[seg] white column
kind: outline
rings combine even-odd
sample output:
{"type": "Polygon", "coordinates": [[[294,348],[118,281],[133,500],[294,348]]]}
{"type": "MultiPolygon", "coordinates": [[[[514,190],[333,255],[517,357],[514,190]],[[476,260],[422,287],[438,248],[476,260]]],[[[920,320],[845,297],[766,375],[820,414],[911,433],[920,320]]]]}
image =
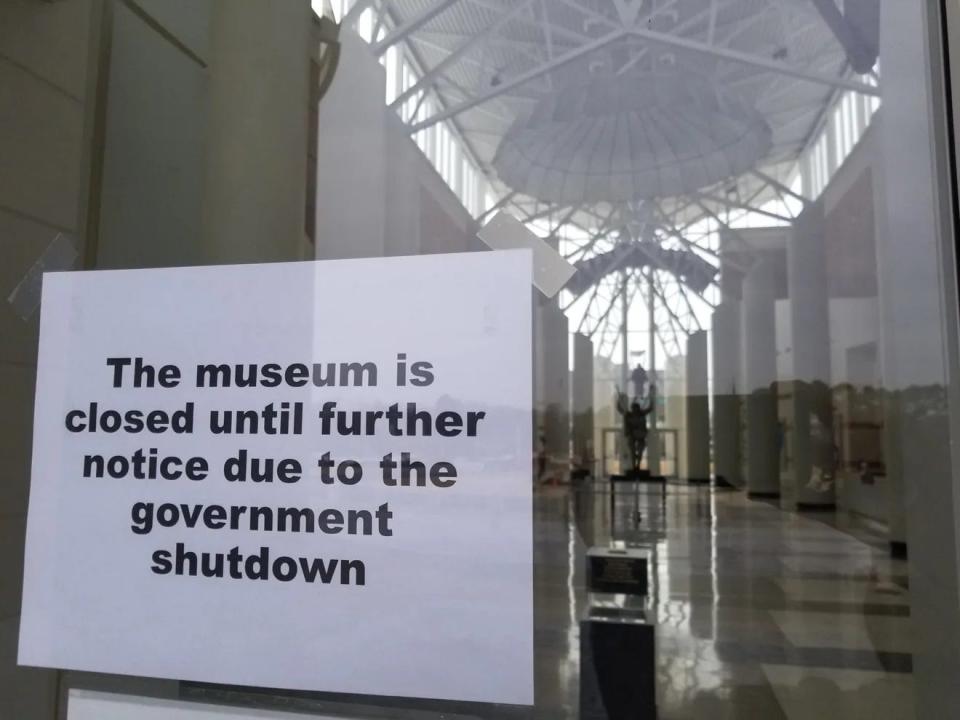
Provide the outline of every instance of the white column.
{"type": "Polygon", "coordinates": [[[410,181],[424,164],[420,149],[412,142],[406,134],[400,131],[403,124],[396,115],[386,117],[385,151],[386,155],[386,179],[384,185],[385,202],[384,211],[384,251],[386,255],[402,256],[419,254],[421,245],[421,187],[420,183],[410,181]]]}
{"type": "Polygon", "coordinates": [[[725,300],[714,310],[712,326],[713,418],[712,422],[715,476],[718,484],[728,484],[740,487],[743,483],[740,471],[740,397],[742,390],[740,379],[740,303],[733,300],[725,300]]]}
{"type": "Polygon", "coordinates": [[[687,461],[687,481],[693,483],[705,483],[710,481],[710,425],[709,410],[707,331],[700,330],[691,334],[687,339],[686,366],[686,393],[687,461]]]}
{"type": "Polygon", "coordinates": [[[892,432],[889,438],[901,465],[889,467],[897,475],[892,505],[905,508],[909,561],[915,713],[917,718],[954,717],[960,704],[960,593],[960,534],[958,530],[960,479],[953,454],[960,443],[957,329],[956,260],[950,227],[939,227],[940,192],[949,193],[948,182],[936,180],[937,156],[944,158],[949,151],[945,143],[935,146],[931,138],[933,98],[942,100],[942,89],[930,83],[930,41],[937,36],[935,3],[881,2],[881,57],[883,96],[881,135],[886,191],[886,228],[878,236],[883,375],[892,432]]]}
{"type": "Polygon", "coordinates": [[[647,284],[648,296],[647,301],[648,323],[648,347],[647,362],[652,391],[650,400],[653,404],[653,410],[648,417],[649,433],[649,438],[647,450],[647,466],[652,476],[661,476],[661,436],[658,430],[659,423],[658,410],[660,406],[660,396],[662,389],[657,379],[657,362],[656,343],[657,335],[656,312],[656,296],[654,280],[654,270],[650,267],[647,274],[647,284]]]}
{"type": "Polygon", "coordinates": [[[825,229],[823,205],[817,202],[807,206],[793,223],[787,253],[788,283],[791,323],[791,343],[793,359],[793,391],[791,436],[794,500],[798,509],[815,509],[835,506],[835,488],[833,475],[833,414],[831,390],[829,307],[829,293],[825,253],[825,229]]]}
{"type": "Polygon", "coordinates": [[[592,476],[595,470],[593,460],[595,454],[593,445],[594,427],[594,415],[593,392],[594,385],[593,352],[593,343],[587,336],[577,333],[573,337],[574,365],[572,383],[572,396],[573,454],[580,468],[589,470],[592,476]]]}
{"type": "Polygon", "coordinates": [[[308,141],[307,134],[310,54],[311,6],[307,0],[267,3],[256,0],[214,0],[210,38],[209,107],[203,220],[204,246],[211,262],[262,262],[300,259],[303,248],[308,141]]]}
{"type": "Polygon", "coordinates": [[[532,289],[532,342],[533,428],[533,454],[537,461],[534,476],[535,480],[543,481],[545,478],[539,476],[539,455],[546,452],[544,416],[544,411],[546,406],[545,373],[545,342],[543,299],[537,290],[532,289]]]}
{"type": "Polygon", "coordinates": [[[774,498],[780,495],[778,425],[776,386],[776,333],[774,289],[773,285],[774,269],[769,258],[758,262],[749,272],[743,282],[742,307],[742,342],[741,353],[743,361],[744,383],[743,393],[746,401],[746,483],[749,496],[759,498],[774,498]]]}
{"type": "Polygon", "coordinates": [[[688,476],[687,464],[688,460],[686,449],[687,436],[686,427],[686,386],[685,377],[686,367],[685,358],[681,355],[666,358],[662,393],[665,407],[665,429],[673,430],[674,436],[672,440],[664,434],[665,442],[668,454],[673,453],[674,466],[672,474],[679,478],[684,478],[688,476]]]}
{"type": "Polygon", "coordinates": [[[319,259],[377,257],[387,254],[410,254],[421,250],[421,208],[418,149],[399,130],[396,118],[388,118],[384,108],[385,72],[365,41],[350,29],[345,27],[340,37],[340,58],[333,80],[318,108],[316,231],[316,254],[319,259]]]}
{"type": "MultiPolygon", "coordinates": [[[[887,209],[887,170],[876,175],[874,200],[877,211],[876,251],[878,286],[878,352],[883,424],[883,456],[887,485],[887,517],[888,535],[891,554],[896,557],[904,557],[907,551],[907,517],[905,504],[904,471],[901,442],[899,395],[896,391],[896,337],[895,330],[898,296],[904,288],[897,289],[895,246],[889,236],[891,232],[887,209]]],[[[882,150],[887,140],[882,116],[873,121],[878,123],[879,145],[882,150]]],[[[894,178],[891,188],[895,190],[898,186],[894,178]]],[[[888,163],[882,162],[881,167],[886,168],[888,163]]]]}
{"type": "Polygon", "coordinates": [[[538,324],[540,339],[539,365],[535,370],[539,370],[541,377],[542,398],[539,410],[542,420],[541,424],[549,466],[549,474],[552,479],[565,481],[568,477],[570,453],[570,387],[568,319],[555,302],[545,301],[539,307],[540,318],[538,324]]]}

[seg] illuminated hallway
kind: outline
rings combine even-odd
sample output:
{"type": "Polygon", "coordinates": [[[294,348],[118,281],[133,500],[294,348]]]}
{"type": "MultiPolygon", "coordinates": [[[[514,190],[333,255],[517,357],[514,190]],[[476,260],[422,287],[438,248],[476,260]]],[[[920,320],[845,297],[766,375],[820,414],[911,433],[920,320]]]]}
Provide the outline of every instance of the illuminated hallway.
{"type": "MultiPolygon", "coordinates": [[[[576,717],[579,682],[579,621],[589,603],[584,576],[586,548],[611,542],[654,548],[650,606],[657,637],[657,699],[661,718],[849,718],[903,718],[912,716],[911,631],[905,562],[890,559],[882,536],[852,520],[849,527],[832,527],[824,521],[834,516],[801,516],[762,502],[751,501],[738,491],[670,484],[664,499],[658,486],[641,486],[639,501],[641,523],[633,525],[634,498],[628,486],[618,487],[616,509],[612,523],[607,485],[574,492],[553,488],[542,491],[537,499],[536,552],[537,717],[576,717]]],[[[639,607],[643,603],[622,595],[594,595],[592,601],[639,607]]]]}

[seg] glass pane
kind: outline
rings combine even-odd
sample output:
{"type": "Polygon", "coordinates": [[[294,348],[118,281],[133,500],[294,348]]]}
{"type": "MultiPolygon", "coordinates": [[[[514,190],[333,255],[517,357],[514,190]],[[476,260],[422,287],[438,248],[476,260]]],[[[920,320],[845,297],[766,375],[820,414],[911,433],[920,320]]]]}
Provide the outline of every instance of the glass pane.
{"type": "MultiPolygon", "coordinates": [[[[0,3],[0,263],[7,301],[0,307],[1,537],[7,579],[0,594],[0,717],[67,719],[114,693],[192,713],[178,701],[346,718],[941,718],[960,708],[960,511],[956,499],[960,353],[955,238],[956,205],[949,46],[959,26],[953,5],[873,0],[388,0],[195,0],[189,3],[75,0],[0,3]],[[45,473],[68,453],[47,422],[46,403],[78,403],[79,393],[49,381],[83,367],[78,348],[146,337],[201,349],[223,334],[223,347],[269,355],[268,341],[307,318],[307,354],[342,336],[374,356],[399,360],[401,331],[444,350],[469,391],[433,397],[467,412],[470,391],[490,414],[490,430],[455,451],[489,489],[453,519],[417,515],[422,546],[388,557],[394,569],[418,556],[457,557],[451,576],[474,571],[473,586],[428,573],[412,607],[396,589],[364,587],[395,610],[396,622],[375,638],[363,627],[383,615],[315,595],[316,614],[338,607],[337,627],[303,657],[280,647],[277,656],[317,670],[272,681],[257,665],[264,638],[291,638],[291,617],[267,613],[249,637],[148,635],[159,609],[116,608],[118,626],[134,617],[127,644],[91,636],[86,651],[67,658],[66,639],[91,628],[90,597],[120,598],[106,582],[57,583],[57,566],[36,559],[80,553],[109,514],[76,510],[45,473]],[[296,302],[267,319],[240,322],[227,301],[259,297],[270,280],[296,302]],[[254,669],[236,678],[175,658],[229,651],[254,669]],[[235,292],[184,305],[192,265],[235,292]],[[166,283],[90,271],[177,268],[166,283]],[[133,647],[156,673],[108,673],[133,647]],[[533,596],[532,621],[519,630],[506,598],[533,596]],[[533,704],[489,701],[491,697],[508,687],[530,690],[533,704]],[[353,642],[382,648],[377,671],[359,661],[353,642]],[[533,688],[504,669],[532,664],[533,688]],[[109,282],[126,283],[135,301],[109,294],[109,282]],[[190,343],[181,334],[222,310],[190,343]],[[362,694],[344,678],[369,672],[362,694]],[[259,280],[233,281],[252,263],[259,280]],[[75,610],[52,612],[65,598],[77,598],[75,610]]],[[[222,602],[271,603],[302,588],[276,583],[223,585],[222,602]]],[[[197,619],[189,584],[182,586],[185,628],[197,619]]],[[[110,455],[134,445],[124,435],[101,440],[110,455]]],[[[156,577],[128,580],[142,598],[156,577]]],[[[120,555],[137,542],[125,526],[120,555]]]]}

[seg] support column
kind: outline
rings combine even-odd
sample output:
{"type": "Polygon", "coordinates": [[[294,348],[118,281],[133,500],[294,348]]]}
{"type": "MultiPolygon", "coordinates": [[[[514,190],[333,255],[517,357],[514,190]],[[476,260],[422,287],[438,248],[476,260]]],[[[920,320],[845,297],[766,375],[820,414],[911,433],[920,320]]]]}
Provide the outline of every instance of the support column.
{"type": "Polygon", "coordinates": [[[629,329],[629,315],[628,276],[626,271],[621,271],[621,286],[620,295],[622,320],[621,325],[621,365],[620,369],[621,381],[621,391],[631,398],[630,374],[629,329]]]}
{"type": "Polygon", "coordinates": [[[746,402],[746,483],[749,496],[753,498],[778,498],[780,494],[778,422],[776,387],[776,330],[772,263],[767,258],[758,262],[747,275],[743,283],[742,310],[742,353],[746,402]]]}
{"type": "Polygon", "coordinates": [[[691,483],[710,483],[710,425],[709,412],[707,331],[700,330],[691,334],[687,339],[686,366],[686,391],[687,459],[687,480],[691,483]]]}
{"type": "Polygon", "coordinates": [[[825,227],[822,201],[807,206],[794,222],[788,246],[787,261],[794,377],[791,434],[794,505],[801,510],[832,509],[835,505],[833,414],[831,387],[829,308],[829,291],[825,255],[825,227]]]}
{"type": "Polygon", "coordinates": [[[905,510],[912,625],[911,637],[916,718],[951,717],[960,705],[960,585],[960,475],[956,456],[960,435],[960,389],[957,378],[958,356],[956,277],[956,247],[946,208],[950,188],[944,165],[950,150],[943,137],[930,137],[942,117],[936,113],[944,95],[932,56],[939,58],[938,5],[929,3],[879,3],[883,102],[880,134],[886,191],[886,222],[878,237],[883,378],[887,405],[888,439],[898,464],[889,463],[893,523],[905,510]]]}
{"type": "Polygon", "coordinates": [[[545,301],[540,308],[541,356],[542,388],[543,394],[542,417],[542,428],[548,465],[548,478],[553,481],[566,481],[569,476],[570,444],[570,385],[568,319],[555,302],[545,301]]]}
{"type": "Polygon", "coordinates": [[[546,401],[545,378],[544,315],[543,298],[536,289],[532,289],[532,346],[533,434],[533,455],[535,460],[533,472],[534,484],[546,481],[547,470],[544,466],[546,455],[545,415],[546,401]]]}
{"type": "Polygon", "coordinates": [[[575,471],[586,472],[591,476],[595,475],[594,448],[593,444],[594,430],[594,417],[593,394],[594,385],[593,352],[593,342],[586,336],[578,333],[573,336],[574,364],[572,387],[573,454],[576,464],[575,471]]]}
{"type": "Polygon", "coordinates": [[[662,392],[664,402],[666,431],[674,431],[672,440],[667,439],[668,435],[664,433],[665,448],[669,448],[668,453],[672,454],[673,464],[671,476],[679,479],[688,477],[686,443],[687,438],[686,425],[686,385],[685,378],[686,366],[685,357],[681,356],[666,357],[662,392]]]}
{"type": "Polygon", "coordinates": [[[305,0],[271,3],[254,0],[214,0],[210,37],[209,86],[209,115],[203,219],[204,250],[209,262],[268,262],[300,259],[303,251],[308,140],[307,135],[310,57],[311,5],[305,0]]]}
{"type": "Polygon", "coordinates": [[[652,405],[652,411],[648,417],[649,435],[650,439],[647,450],[647,466],[652,476],[661,476],[661,439],[658,429],[659,422],[658,411],[660,406],[659,397],[662,390],[659,385],[656,367],[657,363],[656,342],[657,335],[656,314],[656,296],[654,280],[654,271],[652,267],[648,269],[648,353],[647,357],[649,374],[651,385],[650,401],[652,405]]]}
{"type": "Polygon", "coordinates": [[[739,380],[740,370],[740,303],[732,300],[725,300],[714,310],[712,327],[713,407],[713,459],[716,484],[739,487],[743,484],[740,469],[740,402],[739,395],[742,391],[739,380]]]}
{"type": "MultiPolygon", "coordinates": [[[[878,345],[879,381],[882,421],[883,460],[887,486],[886,517],[890,555],[901,560],[907,558],[907,518],[905,500],[905,471],[902,447],[901,412],[900,393],[896,391],[897,346],[895,329],[897,308],[902,302],[903,287],[898,288],[898,282],[909,282],[909,277],[903,277],[903,271],[898,269],[906,259],[896,257],[887,210],[888,182],[894,192],[899,186],[895,177],[888,181],[886,171],[875,174],[874,202],[876,209],[876,261],[877,265],[879,341],[878,345]]],[[[882,142],[889,142],[881,123],[879,134],[882,142]]]]}
{"type": "MultiPolygon", "coordinates": [[[[620,391],[626,395],[628,404],[632,399],[632,390],[630,378],[629,325],[629,310],[630,304],[628,294],[628,274],[624,269],[621,273],[620,299],[621,305],[621,325],[620,329],[621,337],[620,391]]],[[[626,433],[626,425],[625,418],[621,415],[619,419],[621,430],[619,445],[620,451],[619,457],[621,474],[625,474],[630,467],[632,458],[626,433]]]]}
{"type": "Polygon", "coordinates": [[[419,149],[401,129],[404,124],[384,113],[385,71],[363,39],[353,32],[341,32],[339,61],[333,79],[317,109],[316,258],[322,259],[377,257],[429,251],[428,240],[421,235],[429,230],[429,221],[421,217],[421,183],[417,180],[423,158],[419,149]]]}

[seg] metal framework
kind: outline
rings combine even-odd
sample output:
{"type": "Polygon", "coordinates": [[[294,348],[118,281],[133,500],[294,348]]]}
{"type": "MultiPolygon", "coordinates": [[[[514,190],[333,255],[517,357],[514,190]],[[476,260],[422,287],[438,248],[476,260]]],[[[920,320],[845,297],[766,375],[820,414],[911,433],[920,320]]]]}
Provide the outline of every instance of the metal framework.
{"type": "MultiPolygon", "coordinates": [[[[736,213],[778,224],[790,223],[809,200],[791,188],[788,170],[808,145],[836,96],[847,91],[870,97],[881,94],[873,76],[857,76],[851,70],[850,53],[855,49],[860,68],[867,48],[852,48],[832,9],[835,0],[705,0],[696,3],[679,0],[357,0],[342,20],[350,25],[366,11],[376,12],[376,28],[384,28],[371,48],[378,56],[397,46],[418,63],[418,79],[395,97],[390,108],[400,110],[415,97],[418,109],[429,96],[433,115],[408,121],[409,132],[414,135],[443,122],[451,124],[481,168],[487,172],[498,144],[512,123],[548,92],[600,72],[627,77],[675,66],[710,77],[714,83],[747,98],[764,115],[773,132],[773,146],[763,165],[741,176],[679,196],[637,203],[554,206],[517,192],[489,177],[498,201],[477,219],[480,224],[499,210],[508,210],[559,244],[569,261],[579,261],[613,250],[619,243],[653,239],[664,247],[686,250],[719,268],[719,232],[739,243],[738,258],[748,257],[747,244],[730,222],[736,213]]],[[[655,332],[664,351],[682,353],[684,336],[700,328],[719,295],[712,289],[698,294],[663,269],[644,273],[635,269],[606,275],[587,292],[567,299],[563,308],[579,312],[578,330],[594,337],[599,353],[613,358],[625,319],[619,307],[625,287],[630,299],[643,287],[654,303],[655,332]]]]}

